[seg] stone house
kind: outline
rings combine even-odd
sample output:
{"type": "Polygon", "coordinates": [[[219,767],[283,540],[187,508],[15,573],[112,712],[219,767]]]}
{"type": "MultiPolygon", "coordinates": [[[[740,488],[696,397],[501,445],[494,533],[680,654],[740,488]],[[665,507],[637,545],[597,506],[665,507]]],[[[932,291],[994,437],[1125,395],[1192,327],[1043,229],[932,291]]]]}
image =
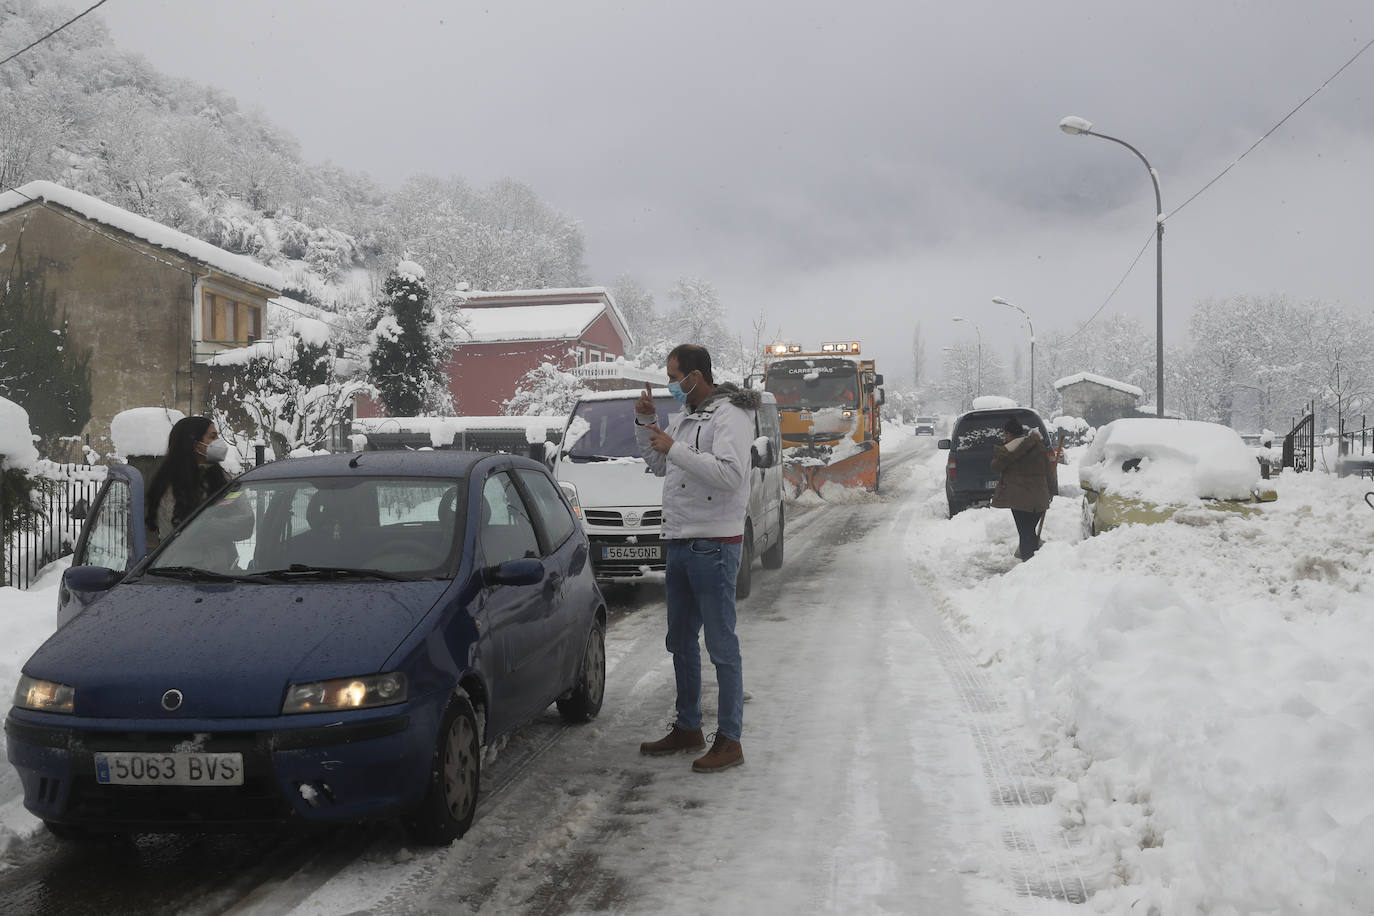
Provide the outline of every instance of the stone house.
{"type": "Polygon", "coordinates": [[[74,345],[91,349],[92,417],[85,431],[88,442],[99,451],[108,450],[110,421],[126,408],[166,406],[189,415],[204,412],[210,377],[206,361],[217,352],[246,345],[262,336],[268,302],[282,291],[283,277],[275,270],[88,195],[45,181],[34,181],[0,195],[0,269],[13,270],[16,254],[22,253],[24,268],[42,270],[48,292],[56,297],[57,313],[66,315],[74,345]]]}
{"type": "Polygon", "coordinates": [[[1139,387],[1108,378],[1084,372],[1062,378],[1054,382],[1054,386],[1059,393],[1061,401],[1060,415],[1083,418],[1090,426],[1098,427],[1117,419],[1139,415],[1136,408],[1143,391],[1139,387]]]}

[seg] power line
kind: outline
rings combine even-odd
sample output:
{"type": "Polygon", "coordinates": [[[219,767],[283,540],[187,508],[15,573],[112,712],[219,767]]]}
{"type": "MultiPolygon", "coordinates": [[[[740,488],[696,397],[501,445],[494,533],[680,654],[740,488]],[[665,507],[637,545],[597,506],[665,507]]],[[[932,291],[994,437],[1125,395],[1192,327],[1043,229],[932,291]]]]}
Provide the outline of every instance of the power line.
{"type": "Polygon", "coordinates": [[[95,4],[66,22],[37,39],[27,46],[17,51],[0,61],[0,67],[55,35],[104,4],[109,0],[99,0],[95,4]]]}
{"type": "MultiPolygon", "coordinates": [[[[1321,91],[1338,77],[1374,44],[1374,39],[1371,39],[1296,106],[1255,141],[1245,151],[1183,202],[1163,217],[1166,221],[1178,213],[1214,185],[1308,103],[1321,91]]],[[[1083,332],[1109,304],[1136,266],[1156,234],[1153,230],[1121,279],[1094,313],[1072,334],[1060,344],[1067,343],[1083,332]]]]}
{"type": "Polygon", "coordinates": [[[1164,217],[1171,218],[1212,186],[1277,130],[1369,49],[1374,43],[1374,38],[1367,43],[1310,94],[1260,137],[1253,144],[1196,192],[1164,217]]]}

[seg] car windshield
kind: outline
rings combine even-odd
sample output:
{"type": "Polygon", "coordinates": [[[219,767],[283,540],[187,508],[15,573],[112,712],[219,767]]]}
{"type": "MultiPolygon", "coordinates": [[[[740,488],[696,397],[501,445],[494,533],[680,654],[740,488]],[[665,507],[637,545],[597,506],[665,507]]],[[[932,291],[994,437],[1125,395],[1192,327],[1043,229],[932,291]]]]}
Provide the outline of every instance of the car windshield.
{"type": "Polygon", "coordinates": [[[766,370],[765,388],[774,394],[780,409],[794,408],[857,407],[861,389],[857,365],[850,360],[817,358],[773,361],[766,370]]]}
{"type": "MultiPolygon", "coordinates": [[[[576,407],[566,436],[565,453],[571,460],[582,462],[616,458],[641,457],[634,435],[634,407],[636,398],[618,398],[613,399],[581,401],[576,407]]],[[[669,415],[678,408],[672,397],[659,397],[654,400],[660,428],[666,425],[669,415]]]]}
{"type": "Polygon", "coordinates": [[[354,581],[361,579],[421,579],[454,575],[465,509],[461,479],[322,477],[244,481],[204,508],[183,529],[167,540],[149,563],[144,574],[185,580],[354,581]]]}

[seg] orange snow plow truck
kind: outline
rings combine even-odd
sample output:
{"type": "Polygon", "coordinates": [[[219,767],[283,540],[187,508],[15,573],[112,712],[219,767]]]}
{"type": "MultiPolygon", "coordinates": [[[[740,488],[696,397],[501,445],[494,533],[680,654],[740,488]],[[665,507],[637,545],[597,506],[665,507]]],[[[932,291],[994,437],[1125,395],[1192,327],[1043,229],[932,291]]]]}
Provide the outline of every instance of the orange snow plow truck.
{"type": "Polygon", "coordinates": [[[781,343],[769,345],[765,351],[763,388],[775,395],[780,418],[784,477],[796,497],[810,489],[823,496],[827,484],[878,492],[880,481],[879,443],[881,431],[880,408],[884,401],[882,375],[876,373],[874,360],[861,360],[859,342],[823,343],[817,351],[804,351],[800,345],[781,343]]]}

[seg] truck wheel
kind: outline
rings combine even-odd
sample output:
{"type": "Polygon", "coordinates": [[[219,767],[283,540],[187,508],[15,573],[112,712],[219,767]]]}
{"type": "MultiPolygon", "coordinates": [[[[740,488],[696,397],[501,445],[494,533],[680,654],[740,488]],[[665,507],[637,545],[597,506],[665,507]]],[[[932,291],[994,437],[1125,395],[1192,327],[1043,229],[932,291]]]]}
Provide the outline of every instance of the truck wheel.
{"type": "Polygon", "coordinates": [[[763,567],[767,569],[777,569],[782,567],[784,560],[785,526],[785,518],[783,510],[779,508],[777,539],[776,542],[762,553],[761,558],[763,567]]]}
{"type": "Polygon", "coordinates": [[[428,788],[422,803],[405,819],[405,825],[415,841],[428,845],[447,845],[464,834],[470,827],[475,815],[480,778],[480,738],[476,715],[469,698],[461,693],[450,700],[442,719],[430,765],[428,788]]]}
{"type": "Polygon", "coordinates": [[[604,630],[599,620],[593,622],[577,681],[568,697],[556,699],[557,710],[565,721],[576,723],[586,722],[595,718],[601,709],[605,690],[605,653],[604,630]]]}
{"type": "Polygon", "coordinates": [[[743,599],[748,597],[752,588],[752,566],[754,558],[753,533],[751,524],[746,521],[746,528],[741,547],[740,564],[737,576],[736,587],[736,599],[743,599]]]}

